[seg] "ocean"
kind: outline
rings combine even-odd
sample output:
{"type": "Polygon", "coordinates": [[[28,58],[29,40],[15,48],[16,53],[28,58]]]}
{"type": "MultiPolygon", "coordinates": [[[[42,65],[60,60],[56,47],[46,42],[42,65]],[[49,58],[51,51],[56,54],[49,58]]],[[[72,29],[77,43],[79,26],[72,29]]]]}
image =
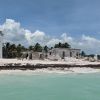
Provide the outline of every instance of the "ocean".
{"type": "Polygon", "coordinates": [[[0,100],[100,100],[100,75],[99,73],[89,74],[55,74],[39,73],[41,74],[37,73],[39,74],[29,75],[22,75],[14,74],[5,75],[1,74],[0,77],[0,100]]]}

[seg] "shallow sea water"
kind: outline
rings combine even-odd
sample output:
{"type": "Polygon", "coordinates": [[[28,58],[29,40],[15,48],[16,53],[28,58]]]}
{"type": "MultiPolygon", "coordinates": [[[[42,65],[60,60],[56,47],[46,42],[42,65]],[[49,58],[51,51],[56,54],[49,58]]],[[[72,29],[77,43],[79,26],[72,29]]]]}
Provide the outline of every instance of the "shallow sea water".
{"type": "Polygon", "coordinates": [[[0,75],[0,100],[100,100],[100,75],[99,73],[91,74],[52,74],[40,73],[42,74],[28,75],[16,75],[0,75]]]}

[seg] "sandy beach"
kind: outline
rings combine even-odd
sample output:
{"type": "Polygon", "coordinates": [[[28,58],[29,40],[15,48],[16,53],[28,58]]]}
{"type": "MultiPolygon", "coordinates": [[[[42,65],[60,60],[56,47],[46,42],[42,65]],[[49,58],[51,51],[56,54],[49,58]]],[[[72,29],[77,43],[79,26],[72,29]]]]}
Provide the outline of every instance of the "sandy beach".
{"type": "Polygon", "coordinates": [[[4,66],[8,64],[19,64],[24,65],[28,64],[32,65],[41,64],[63,64],[76,65],[90,65],[88,64],[92,65],[96,65],[100,64],[100,62],[95,62],[97,61],[93,62],[86,61],[83,59],[78,59],[72,58],[68,58],[65,60],[53,61],[49,60],[45,59],[47,60],[29,60],[23,59],[25,60],[11,59],[0,59],[0,66],[4,66]]]}
{"type": "Polygon", "coordinates": [[[58,69],[52,69],[54,68],[50,69],[49,68],[47,69],[40,69],[32,70],[28,70],[22,71],[24,70],[2,70],[1,69],[0,74],[9,75],[17,75],[15,74],[22,75],[31,75],[44,74],[46,73],[51,74],[83,74],[96,73],[100,73],[100,69],[86,68],[65,68],[64,70],[58,69]]]}
{"type": "Polygon", "coordinates": [[[91,65],[95,66],[96,65],[100,65],[100,62],[93,62],[85,61],[81,59],[76,59],[68,58],[65,62],[64,60],[58,61],[42,60],[29,60],[23,59],[25,60],[11,59],[0,59],[0,66],[4,66],[6,68],[7,65],[12,64],[13,66],[13,64],[17,65],[20,64],[20,66],[25,66],[27,67],[27,64],[34,65],[41,64],[45,66],[47,64],[56,66],[53,68],[54,67],[50,68],[52,67],[42,68],[36,68],[33,70],[29,70],[31,69],[26,68],[24,71],[19,69],[15,69],[17,68],[13,69],[12,67],[10,71],[10,67],[9,65],[9,69],[2,69],[0,72],[0,74],[28,74],[26,75],[30,74],[43,73],[57,73],[61,74],[76,73],[93,73],[100,72],[100,68],[83,67],[75,67],[75,65],[85,66],[86,65],[91,65]],[[65,65],[69,64],[67,65],[71,65],[74,67],[67,67],[69,68],[65,67],[58,67],[57,69],[56,65],[61,65],[61,64],[65,65]]]}

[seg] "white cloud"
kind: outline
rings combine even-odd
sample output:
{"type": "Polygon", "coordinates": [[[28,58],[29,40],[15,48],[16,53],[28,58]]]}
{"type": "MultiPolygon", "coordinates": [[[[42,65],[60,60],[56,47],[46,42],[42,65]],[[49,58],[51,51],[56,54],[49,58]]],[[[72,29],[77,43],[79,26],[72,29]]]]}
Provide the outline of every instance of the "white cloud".
{"type": "Polygon", "coordinates": [[[3,25],[0,25],[0,30],[2,30],[4,34],[4,38],[5,42],[7,41],[15,43],[21,43],[25,45],[32,45],[38,42],[42,44],[43,45],[47,45],[51,46],[55,44],[55,43],[68,41],[68,42],[72,41],[72,38],[67,36],[67,34],[65,33],[61,35],[59,39],[51,37],[52,36],[49,36],[43,32],[38,30],[36,30],[36,31],[32,33],[30,30],[22,28],[20,23],[15,21],[15,20],[10,19],[6,19],[6,20],[3,25]]]}
{"type": "Polygon", "coordinates": [[[88,52],[89,54],[89,52],[94,53],[99,53],[100,55],[100,40],[93,37],[88,36],[84,35],[82,35],[82,37],[78,43],[77,44],[78,47],[88,52]]]}
{"type": "Polygon", "coordinates": [[[80,49],[84,50],[88,52],[89,51],[93,52],[94,51],[98,53],[100,52],[100,40],[96,39],[96,38],[84,35],[81,35],[83,36],[79,39],[78,40],[72,37],[67,35],[67,33],[60,34],[62,35],[58,37],[60,38],[55,38],[52,36],[47,35],[46,33],[41,31],[37,30],[36,31],[32,33],[30,30],[22,28],[20,23],[15,21],[15,20],[10,19],[6,19],[6,21],[2,24],[4,25],[0,25],[0,30],[2,30],[4,34],[4,39],[5,43],[6,41],[14,43],[18,43],[16,44],[20,43],[24,45],[33,45],[38,42],[42,45],[54,46],[54,44],[61,42],[66,42],[70,43],[72,47],[77,48],[82,48],[80,49]]]}
{"type": "Polygon", "coordinates": [[[67,36],[67,33],[62,33],[64,34],[60,34],[62,35],[58,37],[60,38],[52,38],[48,41],[47,45],[52,46],[53,46],[57,43],[62,42],[62,43],[67,42],[71,44],[72,44],[73,40],[73,38],[69,36],[67,36]]]}
{"type": "Polygon", "coordinates": [[[13,21],[15,20],[10,19],[6,19],[6,20],[3,25],[0,25],[0,30],[2,30],[4,34],[4,41],[6,42],[7,41],[15,43],[23,43],[21,44],[27,43],[26,39],[25,38],[26,31],[23,27],[22,29],[20,23],[13,21]]]}
{"type": "Polygon", "coordinates": [[[62,42],[62,40],[54,38],[53,38],[51,39],[47,42],[48,47],[49,46],[53,46],[57,43],[62,42]]]}
{"type": "Polygon", "coordinates": [[[96,38],[84,35],[82,35],[82,38],[81,45],[83,45],[89,48],[93,48],[100,47],[100,40],[96,39],[96,38]]]}
{"type": "Polygon", "coordinates": [[[28,31],[25,35],[26,38],[30,44],[34,44],[37,43],[37,42],[42,44],[43,45],[44,45],[48,42],[49,38],[45,33],[38,30],[33,33],[29,32],[28,31]]]}
{"type": "Polygon", "coordinates": [[[73,38],[69,36],[68,37],[66,33],[63,33],[61,36],[61,37],[64,43],[65,42],[72,42],[73,40],[73,38]]]}

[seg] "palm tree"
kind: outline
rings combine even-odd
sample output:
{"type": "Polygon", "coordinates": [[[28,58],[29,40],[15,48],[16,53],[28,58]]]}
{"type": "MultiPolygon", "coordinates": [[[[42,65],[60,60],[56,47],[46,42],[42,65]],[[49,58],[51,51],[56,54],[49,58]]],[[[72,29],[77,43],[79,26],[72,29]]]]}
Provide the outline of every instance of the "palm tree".
{"type": "Polygon", "coordinates": [[[66,48],[71,48],[71,47],[66,41],[64,44],[65,49],[66,48]]]}
{"type": "Polygon", "coordinates": [[[35,49],[34,48],[33,46],[29,46],[29,48],[28,48],[30,51],[35,49]]]}
{"type": "Polygon", "coordinates": [[[22,48],[21,44],[18,44],[16,48],[17,52],[17,57],[21,57],[22,48]]]}
{"type": "Polygon", "coordinates": [[[44,46],[44,50],[47,54],[48,52],[48,46],[44,46]]]}
{"type": "Polygon", "coordinates": [[[5,47],[6,51],[6,58],[9,58],[9,54],[10,44],[11,43],[7,42],[5,47]]]}
{"type": "Polygon", "coordinates": [[[63,43],[59,42],[57,45],[56,43],[54,47],[57,48],[71,48],[71,47],[67,42],[63,43]]]}
{"type": "Polygon", "coordinates": [[[38,52],[42,52],[42,46],[38,43],[36,43],[34,47],[34,51],[38,52]]]}
{"type": "Polygon", "coordinates": [[[11,44],[8,42],[4,44],[3,47],[3,57],[6,58],[10,58],[21,57],[22,53],[22,52],[27,50],[27,48],[26,48],[20,44],[16,45],[15,44],[11,44]]]}
{"type": "Polygon", "coordinates": [[[17,55],[16,45],[15,44],[11,44],[10,47],[10,51],[9,49],[10,54],[10,58],[15,58],[17,55]]]}
{"type": "Polygon", "coordinates": [[[87,56],[86,55],[84,51],[82,51],[80,55],[83,57],[87,56]]]}
{"type": "Polygon", "coordinates": [[[45,56],[47,59],[48,48],[49,50],[48,46],[44,46],[44,50],[46,54],[45,56]]]}

